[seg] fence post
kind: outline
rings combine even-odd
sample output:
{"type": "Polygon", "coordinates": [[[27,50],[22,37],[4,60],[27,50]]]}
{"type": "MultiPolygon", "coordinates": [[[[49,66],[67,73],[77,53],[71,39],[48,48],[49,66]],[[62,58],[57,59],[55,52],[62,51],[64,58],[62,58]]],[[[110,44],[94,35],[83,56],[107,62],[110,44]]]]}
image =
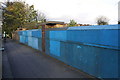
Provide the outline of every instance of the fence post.
{"type": "Polygon", "coordinates": [[[45,52],[45,24],[43,24],[42,27],[42,52],[45,52]]]}

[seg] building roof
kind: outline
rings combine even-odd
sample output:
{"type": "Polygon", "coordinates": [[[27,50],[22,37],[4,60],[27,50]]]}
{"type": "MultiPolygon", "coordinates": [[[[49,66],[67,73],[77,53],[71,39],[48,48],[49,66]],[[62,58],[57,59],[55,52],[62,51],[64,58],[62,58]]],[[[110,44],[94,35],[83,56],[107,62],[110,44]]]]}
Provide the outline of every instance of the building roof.
{"type": "Polygon", "coordinates": [[[64,24],[64,22],[56,21],[48,21],[47,20],[46,25],[53,24],[64,24]]]}

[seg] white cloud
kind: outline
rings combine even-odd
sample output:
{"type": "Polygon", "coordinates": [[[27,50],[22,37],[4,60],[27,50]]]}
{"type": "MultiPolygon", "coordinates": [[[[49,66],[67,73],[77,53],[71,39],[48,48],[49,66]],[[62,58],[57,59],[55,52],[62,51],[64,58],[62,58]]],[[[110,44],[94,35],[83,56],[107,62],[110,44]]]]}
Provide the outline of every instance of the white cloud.
{"type": "Polygon", "coordinates": [[[44,12],[49,19],[50,20],[57,20],[67,22],[69,22],[70,19],[74,19],[75,20],[79,23],[84,23],[95,24],[95,21],[96,17],[100,16],[101,15],[108,17],[110,20],[110,24],[116,24],[118,19],[118,11],[117,11],[118,9],[117,4],[119,0],[25,0],[26,2],[30,4],[34,4],[35,5],[35,9],[39,10],[40,11],[44,12]]]}

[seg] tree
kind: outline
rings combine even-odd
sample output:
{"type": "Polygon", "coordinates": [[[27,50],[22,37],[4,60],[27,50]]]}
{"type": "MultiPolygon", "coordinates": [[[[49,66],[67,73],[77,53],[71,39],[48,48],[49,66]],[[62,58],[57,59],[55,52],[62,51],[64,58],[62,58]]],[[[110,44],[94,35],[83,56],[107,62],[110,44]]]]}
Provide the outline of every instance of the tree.
{"type": "Polygon", "coordinates": [[[46,22],[46,17],[44,13],[38,11],[37,16],[38,23],[39,22],[41,23],[46,22]]]}
{"type": "Polygon", "coordinates": [[[100,25],[108,25],[109,19],[108,18],[104,16],[101,16],[97,18],[97,24],[100,25]]]}
{"type": "Polygon", "coordinates": [[[26,18],[27,20],[25,21],[29,22],[33,22],[36,21],[37,23],[37,12],[38,11],[34,10],[34,5],[29,6],[28,4],[26,9],[27,13],[26,18]]]}
{"type": "Polygon", "coordinates": [[[3,16],[3,31],[7,31],[5,32],[11,36],[11,32],[17,29],[17,27],[23,26],[22,25],[24,21],[25,14],[24,3],[20,2],[7,2],[5,9],[4,7],[3,16]]]}
{"type": "Polygon", "coordinates": [[[16,1],[12,2],[7,2],[6,7],[4,7],[3,16],[3,31],[7,31],[5,32],[11,36],[11,33],[17,29],[19,27],[23,27],[25,23],[30,22],[31,22],[37,21],[37,12],[38,11],[34,10],[34,6],[32,6],[34,5],[30,6],[27,4],[24,3],[26,2],[19,1],[16,1]]]}
{"type": "Polygon", "coordinates": [[[69,25],[68,23],[68,27],[76,26],[77,22],[73,21],[75,20],[70,20],[69,25]]]}

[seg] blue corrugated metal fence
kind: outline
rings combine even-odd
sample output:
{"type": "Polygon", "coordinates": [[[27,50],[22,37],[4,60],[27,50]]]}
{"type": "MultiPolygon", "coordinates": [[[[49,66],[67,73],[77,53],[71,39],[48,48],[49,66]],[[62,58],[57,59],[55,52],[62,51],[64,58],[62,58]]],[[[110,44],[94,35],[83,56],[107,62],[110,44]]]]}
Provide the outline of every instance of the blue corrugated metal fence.
{"type": "MultiPolygon", "coordinates": [[[[55,31],[46,31],[46,38],[45,36],[46,44],[46,54],[51,56],[65,63],[81,70],[89,74],[99,78],[116,78],[120,77],[119,72],[120,68],[119,67],[120,61],[119,63],[120,53],[120,43],[118,37],[120,33],[120,26],[118,25],[103,25],[101,26],[86,26],[74,27],[70,27],[66,30],[55,31]]],[[[22,31],[18,32],[20,38],[20,42],[32,47],[33,48],[34,48],[41,51],[42,49],[42,34],[40,29],[36,29],[32,30],[22,31]]]]}

